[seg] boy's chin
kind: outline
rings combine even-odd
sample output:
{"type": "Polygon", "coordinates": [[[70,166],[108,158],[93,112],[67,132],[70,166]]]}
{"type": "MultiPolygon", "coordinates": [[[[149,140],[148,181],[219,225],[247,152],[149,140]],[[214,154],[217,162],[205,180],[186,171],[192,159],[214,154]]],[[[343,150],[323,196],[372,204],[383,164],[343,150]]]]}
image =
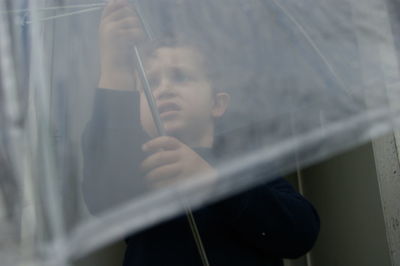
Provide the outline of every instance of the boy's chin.
{"type": "MultiPolygon", "coordinates": [[[[169,121],[163,123],[164,130],[166,135],[169,136],[175,137],[179,139],[180,139],[181,136],[184,135],[183,125],[182,125],[177,121],[169,121]]],[[[145,128],[145,132],[152,138],[155,138],[159,136],[155,125],[154,124],[150,127],[143,127],[145,128]]]]}
{"type": "Polygon", "coordinates": [[[164,123],[164,128],[165,132],[168,136],[172,136],[178,138],[184,133],[184,128],[182,124],[177,121],[169,121],[164,123]]]}

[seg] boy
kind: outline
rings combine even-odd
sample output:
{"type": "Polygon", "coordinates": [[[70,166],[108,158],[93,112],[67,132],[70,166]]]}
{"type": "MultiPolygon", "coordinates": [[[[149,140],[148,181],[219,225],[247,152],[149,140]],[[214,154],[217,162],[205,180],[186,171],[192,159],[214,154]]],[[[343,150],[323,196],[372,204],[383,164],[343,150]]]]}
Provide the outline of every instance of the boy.
{"type": "MultiPolygon", "coordinates": [[[[140,42],[143,37],[139,21],[134,11],[125,0],[110,1],[104,12],[100,29],[101,51],[101,76],[95,101],[93,117],[84,135],[85,177],[83,187],[85,199],[91,212],[98,213],[140,193],[150,185],[161,185],[205,172],[216,173],[216,160],[213,151],[217,141],[214,136],[216,120],[223,116],[229,104],[229,94],[213,87],[205,71],[205,57],[193,46],[165,46],[158,49],[146,64],[149,79],[161,118],[168,137],[156,137],[154,124],[144,95],[135,79],[135,67],[131,44],[140,42]],[[106,192],[119,192],[110,197],[106,192]]],[[[236,196],[202,208],[194,213],[210,265],[282,265],[282,257],[297,257],[308,251],[315,241],[319,228],[318,216],[312,206],[281,178],[273,182],[236,196]]],[[[127,238],[124,265],[202,265],[189,225],[185,217],[181,216],[127,238]]]]}

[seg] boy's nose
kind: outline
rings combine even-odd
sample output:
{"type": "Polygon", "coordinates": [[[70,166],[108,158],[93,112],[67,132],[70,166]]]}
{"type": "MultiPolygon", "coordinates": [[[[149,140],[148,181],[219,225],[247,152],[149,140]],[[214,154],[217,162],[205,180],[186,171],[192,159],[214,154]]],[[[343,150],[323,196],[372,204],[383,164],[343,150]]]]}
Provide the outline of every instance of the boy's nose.
{"type": "Polygon", "coordinates": [[[155,99],[158,100],[170,98],[176,96],[176,92],[175,92],[172,84],[168,81],[162,81],[157,88],[154,89],[153,94],[155,99]]]}

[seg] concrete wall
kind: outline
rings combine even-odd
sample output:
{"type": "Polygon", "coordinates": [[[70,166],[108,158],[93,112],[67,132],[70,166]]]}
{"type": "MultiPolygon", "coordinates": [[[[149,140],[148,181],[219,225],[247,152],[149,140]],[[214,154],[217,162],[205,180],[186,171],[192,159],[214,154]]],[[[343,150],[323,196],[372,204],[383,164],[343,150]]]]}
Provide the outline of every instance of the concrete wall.
{"type": "Polygon", "coordinates": [[[119,242],[110,244],[108,246],[98,250],[96,252],[92,253],[81,259],[73,263],[72,266],[122,266],[123,259],[123,255],[125,250],[125,243],[121,241],[119,242]]]}
{"type": "MultiPolygon", "coordinates": [[[[321,232],[316,245],[309,256],[310,260],[308,265],[321,266],[390,266],[391,262],[387,240],[384,217],[381,202],[379,187],[372,145],[367,144],[306,169],[302,171],[302,183],[305,196],[316,206],[321,218],[321,232]]],[[[304,266],[304,258],[294,262],[288,263],[288,265],[304,266]]]]}

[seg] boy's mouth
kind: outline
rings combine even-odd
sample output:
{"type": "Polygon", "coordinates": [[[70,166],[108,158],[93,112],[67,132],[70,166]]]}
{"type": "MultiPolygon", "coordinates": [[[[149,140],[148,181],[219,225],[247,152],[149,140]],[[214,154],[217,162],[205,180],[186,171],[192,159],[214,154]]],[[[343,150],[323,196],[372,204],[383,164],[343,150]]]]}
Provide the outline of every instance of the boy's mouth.
{"type": "Polygon", "coordinates": [[[158,104],[158,110],[160,114],[161,117],[163,118],[170,115],[175,113],[181,110],[180,106],[178,104],[171,102],[163,102],[165,103],[158,104]]]}

